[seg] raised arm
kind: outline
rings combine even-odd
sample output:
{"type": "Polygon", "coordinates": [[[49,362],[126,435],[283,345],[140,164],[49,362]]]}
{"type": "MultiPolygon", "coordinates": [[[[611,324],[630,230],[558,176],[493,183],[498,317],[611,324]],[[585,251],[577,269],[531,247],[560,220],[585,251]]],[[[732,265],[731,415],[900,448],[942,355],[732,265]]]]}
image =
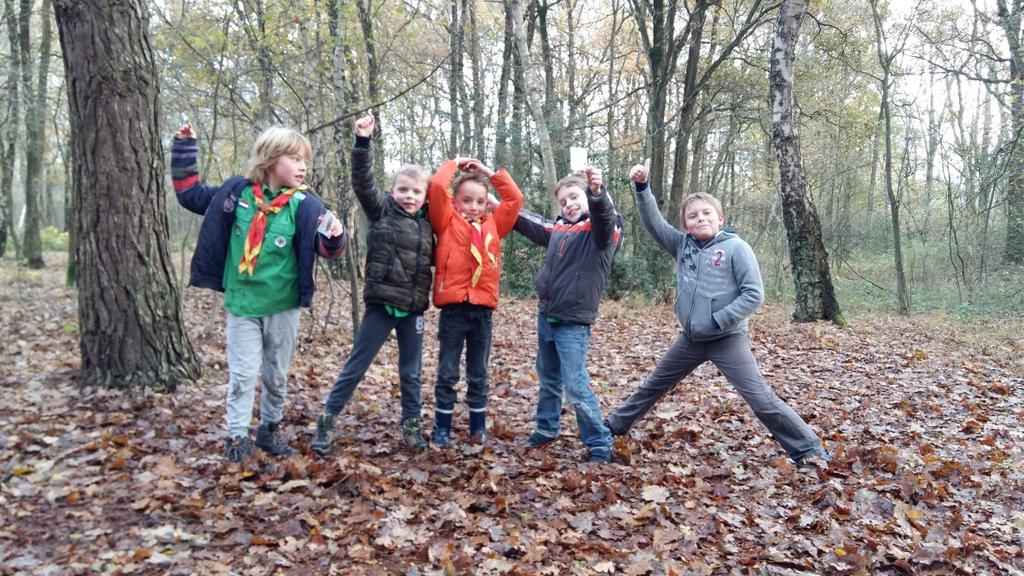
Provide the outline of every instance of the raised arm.
{"type": "Polygon", "coordinates": [[[357,120],[355,124],[356,142],[351,152],[351,173],[353,190],[368,219],[372,221],[380,219],[387,205],[387,197],[378,187],[374,179],[373,170],[373,154],[371,138],[375,121],[373,116],[369,114],[357,120]]]}
{"type": "Polygon", "coordinates": [[[207,208],[214,197],[219,190],[219,186],[208,186],[200,182],[200,176],[198,170],[198,145],[195,132],[192,126],[189,122],[183,126],[176,132],[172,143],[171,162],[171,171],[172,183],[178,203],[189,211],[200,215],[205,214],[207,208]]]}
{"type": "Polygon", "coordinates": [[[650,159],[647,159],[644,164],[633,165],[628,176],[635,185],[636,192],[635,199],[639,216],[643,225],[659,246],[660,246],[676,259],[681,233],[665,220],[660,212],[649,187],[648,178],[650,159]]]}
{"type": "Polygon", "coordinates": [[[453,211],[452,200],[449,190],[458,166],[453,160],[446,159],[432,177],[428,185],[427,196],[429,218],[433,229],[436,234],[441,234],[448,226],[453,211]]]}
{"type": "Polygon", "coordinates": [[[617,226],[617,215],[613,204],[603,184],[602,173],[598,168],[589,165],[586,169],[588,184],[586,192],[589,206],[590,218],[592,229],[592,237],[599,250],[604,250],[620,241],[622,229],[617,226]]]}
{"type": "Polygon", "coordinates": [[[510,175],[505,169],[501,169],[490,178],[491,183],[500,196],[501,202],[494,211],[494,217],[499,237],[503,237],[509,234],[515,228],[524,200],[522,193],[510,175]]]}

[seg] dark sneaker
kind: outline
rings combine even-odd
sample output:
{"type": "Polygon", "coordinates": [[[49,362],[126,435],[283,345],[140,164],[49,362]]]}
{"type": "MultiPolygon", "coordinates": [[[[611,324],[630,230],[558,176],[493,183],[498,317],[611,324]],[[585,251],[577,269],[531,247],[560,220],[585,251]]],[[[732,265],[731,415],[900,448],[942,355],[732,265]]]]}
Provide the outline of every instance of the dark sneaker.
{"type": "Polygon", "coordinates": [[[253,447],[249,437],[236,436],[227,438],[225,442],[225,457],[229,462],[236,463],[242,462],[251,456],[253,447]]]}
{"type": "Polygon", "coordinates": [[[295,454],[295,451],[286,444],[281,437],[279,429],[279,422],[264,422],[257,428],[255,444],[256,447],[274,456],[290,456],[295,454]]]}
{"type": "Polygon", "coordinates": [[[434,427],[432,434],[432,441],[435,446],[440,447],[447,447],[450,443],[450,428],[444,428],[434,427]]]}
{"type": "Polygon", "coordinates": [[[797,472],[809,475],[818,475],[820,470],[822,472],[827,472],[830,458],[827,452],[823,454],[819,453],[815,454],[811,454],[803,457],[796,462],[797,472]]]}
{"type": "Polygon", "coordinates": [[[531,448],[537,448],[548,444],[554,441],[557,437],[553,436],[546,436],[534,431],[526,442],[527,446],[531,448]]]}
{"type": "Polygon", "coordinates": [[[402,438],[407,448],[417,451],[423,450],[428,446],[423,437],[420,418],[409,418],[402,421],[402,438]]]}
{"type": "Polygon", "coordinates": [[[314,439],[310,445],[310,449],[322,456],[329,456],[335,435],[334,430],[334,415],[328,412],[322,412],[318,417],[316,431],[314,439]]]}
{"type": "Polygon", "coordinates": [[[612,462],[612,455],[607,452],[590,452],[588,457],[588,461],[592,463],[608,463],[612,462]]]}

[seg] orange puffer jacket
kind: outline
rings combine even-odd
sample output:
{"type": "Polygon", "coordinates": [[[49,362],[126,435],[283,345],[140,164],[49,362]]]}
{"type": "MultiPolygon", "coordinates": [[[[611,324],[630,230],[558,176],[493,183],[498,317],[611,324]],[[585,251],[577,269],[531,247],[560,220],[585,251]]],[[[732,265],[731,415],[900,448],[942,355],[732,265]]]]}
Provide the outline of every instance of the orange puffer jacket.
{"type": "Polygon", "coordinates": [[[428,184],[429,219],[437,238],[435,257],[434,306],[441,307],[451,304],[466,303],[497,308],[502,255],[500,239],[512,232],[524,201],[522,193],[507,171],[501,169],[489,179],[502,201],[497,209],[480,220],[482,242],[485,249],[478,260],[472,249],[473,226],[454,208],[450,188],[458,166],[451,160],[445,160],[428,184]],[[480,275],[473,281],[479,267],[480,275]]]}

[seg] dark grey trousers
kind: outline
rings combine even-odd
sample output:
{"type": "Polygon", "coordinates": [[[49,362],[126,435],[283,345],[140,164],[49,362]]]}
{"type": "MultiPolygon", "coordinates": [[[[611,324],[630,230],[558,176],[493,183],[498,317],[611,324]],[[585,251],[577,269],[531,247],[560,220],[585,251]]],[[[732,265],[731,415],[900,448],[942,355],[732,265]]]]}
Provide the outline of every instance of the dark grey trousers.
{"type": "Polygon", "coordinates": [[[769,387],[761,373],[745,333],[736,333],[708,342],[693,342],[682,333],[658,363],[654,371],[632,395],[607,418],[613,433],[624,434],[666,394],[705,360],[713,362],[752,409],[757,417],[793,460],[822,452],[821,440],[802,419],[782,400],[769,387]]]}

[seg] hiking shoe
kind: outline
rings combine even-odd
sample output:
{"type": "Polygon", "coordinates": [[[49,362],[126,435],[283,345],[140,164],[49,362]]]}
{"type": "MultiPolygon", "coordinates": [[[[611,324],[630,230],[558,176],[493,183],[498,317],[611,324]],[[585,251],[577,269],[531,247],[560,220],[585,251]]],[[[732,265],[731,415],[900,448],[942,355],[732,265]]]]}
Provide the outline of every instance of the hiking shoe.
{"type": "Polygon", "coordinates": [[[232,463],[238,463],[247,459],[251,456],[253,447],[249,438],[242,436],[234,436],[226,439],[225,444],[225,458],[232,463]]]}
{"type": "Polygon", "coordinates": [[[315,436],[310,445],[310,449],[322,456],[329,456],[335,435],[334,426],[334,415],[325,411],[318,416],[315,436]]]}
{"type": "Polygon", "coordinates": [[[797,471],[800,473],[810,475],[818,475],[819,471],[827,472],[830,458],[826,451],[824,454],[816,453],[805,456],[799,459],[796,463],[797,471]]]}
{"type": "Polygon", "coordinates": [[[274,456],[292,456],[296,452],[286,444],[281,437],[279,430],[279,422],[264,422],[257,428],[255,444],[256,447],[274,456]]]}
{"type": "Polygon", "coordinates": [[[419,451],[426,448],[427,444],[423,437],[421,427],[421,423],[419,418],[409,418],[402,421],[401,427],[402,429],[402,437],[406,447],[412,450],[419,451]]]}
{"type": "Polygon", "coordinates": [[[434,427],[432,433],[432,441],[436,447],[447,447],[450,443],[450,428],[434,427]]]}
{"type": "Polygon", "coordinates": [[[552,442],[556,439],[556,436],[546,436],[534,431],[526,441],[527,446],[531,448],[537,448],[548,444],[552,442]]]}

